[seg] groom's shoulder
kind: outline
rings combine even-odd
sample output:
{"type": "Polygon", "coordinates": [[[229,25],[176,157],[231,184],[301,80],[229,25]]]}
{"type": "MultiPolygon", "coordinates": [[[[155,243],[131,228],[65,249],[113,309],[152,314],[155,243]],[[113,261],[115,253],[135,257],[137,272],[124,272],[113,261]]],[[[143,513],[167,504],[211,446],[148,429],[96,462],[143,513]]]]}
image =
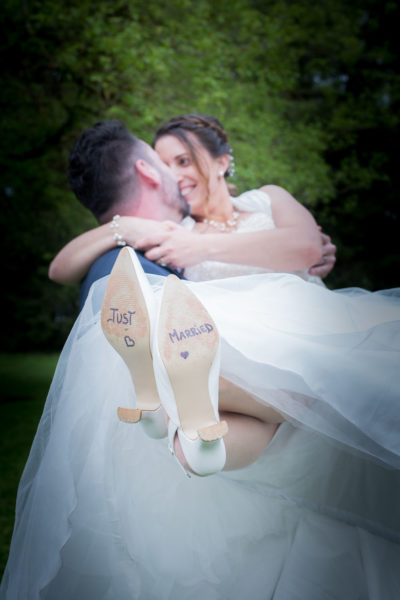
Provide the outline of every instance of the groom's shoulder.
{"type": "Polygon", "coordinates": [[[93,262],[86,276],[83,280],[80,287],[80,295],[79,300],[80,308],[82,308],[84,304],[92,284],[96,281],[109,274],[112,269],[122,247],[116,247],[106,252],[93,262]]]}
{"type": "MultiPolygon", "coordinates": [[[[82,308],[90,289],[91,285],[96,281],[110,274],[115,262],[122,247],[117,247],[108,251],[99,257],[91,266],[87,275],[81,284],[79,302],[80,308],[82,308]]],[[[148,274],[164,276],[171,274],[171,270],[165,268],[149,260],[141,253],[136,253],[143,270],[148,274]]]]}

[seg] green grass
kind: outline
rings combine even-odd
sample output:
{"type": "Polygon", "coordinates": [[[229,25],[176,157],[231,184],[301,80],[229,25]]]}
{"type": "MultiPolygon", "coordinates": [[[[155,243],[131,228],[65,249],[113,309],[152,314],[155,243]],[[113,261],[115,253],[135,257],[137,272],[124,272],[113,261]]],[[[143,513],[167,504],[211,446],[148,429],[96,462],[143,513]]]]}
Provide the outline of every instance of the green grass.
{"type": "Polygon", "coordinates": [[[0,409],[0,559],[0,578],[4,570],[7,559],[14,522],[15,499],[19,480],[23,470],[43,408],[58,359],[59,354],[0,354],[0,376],[1,386],[0,409]]]}

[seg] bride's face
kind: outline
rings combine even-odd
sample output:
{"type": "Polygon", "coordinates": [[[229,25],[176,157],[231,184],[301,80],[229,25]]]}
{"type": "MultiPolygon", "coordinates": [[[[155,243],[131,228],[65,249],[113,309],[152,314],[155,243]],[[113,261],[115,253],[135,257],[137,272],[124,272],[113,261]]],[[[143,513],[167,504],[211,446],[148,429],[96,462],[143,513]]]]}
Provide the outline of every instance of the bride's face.
{"type": "Polygon", "coordinates": [[[218,175],[221,169],[220,160],[212,157],[208,151],[200,144],[195,135],[186,133],[194,149],[196,160],[200,168],[194,163],[188,147],[179,139],[171,135],[164,136],[157,140],[155,145],[155,149],[164,163],[171,168],[177,180],[182,195],[191,207],[191,215],[200,217],[205,216],[207,212],[206,208],[209,200],[213,196],[221,179],[218,175]]]}

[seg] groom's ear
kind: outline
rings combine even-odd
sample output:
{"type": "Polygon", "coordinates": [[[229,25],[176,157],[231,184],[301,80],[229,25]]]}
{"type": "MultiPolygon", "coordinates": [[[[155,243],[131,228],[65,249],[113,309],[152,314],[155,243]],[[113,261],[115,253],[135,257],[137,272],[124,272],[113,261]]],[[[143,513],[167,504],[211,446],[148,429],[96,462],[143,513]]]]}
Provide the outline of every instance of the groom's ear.
{"type": "Polygon", "coordinates": [[[146,161],[142,159],[138,159],[135,164],[136,169],[139,176],[141,180],[144,184],[150,185],[153,187],[159,187],[161,184],[161,178],[159,173],[151,164],[146,161]]]}

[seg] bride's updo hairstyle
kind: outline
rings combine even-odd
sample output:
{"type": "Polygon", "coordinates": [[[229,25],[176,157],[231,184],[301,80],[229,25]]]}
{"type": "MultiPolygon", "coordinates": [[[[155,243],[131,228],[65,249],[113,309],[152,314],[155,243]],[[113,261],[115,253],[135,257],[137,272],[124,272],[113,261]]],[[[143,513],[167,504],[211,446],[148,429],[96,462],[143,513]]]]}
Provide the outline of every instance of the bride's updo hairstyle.
{"type": "Polygon", "coordinates": [[[186,114],[171,119],[164,124],[156,131],[153,141],[153,148],[159,139],[167,135],[171,135],[179,139],[187,148],[190,154],[192,160],[202,175],[204,176],[196,155],[196,149],[186,132],[194,134],[200,143],[209,153],[214,159],[224,154],[228,154],[230,158],[230,165],[224,174],[225,178],[234,175],[232,150],[229,144],[227,134],[219,121],[215,118],[210,116],[199,114],[186,114]]]}

